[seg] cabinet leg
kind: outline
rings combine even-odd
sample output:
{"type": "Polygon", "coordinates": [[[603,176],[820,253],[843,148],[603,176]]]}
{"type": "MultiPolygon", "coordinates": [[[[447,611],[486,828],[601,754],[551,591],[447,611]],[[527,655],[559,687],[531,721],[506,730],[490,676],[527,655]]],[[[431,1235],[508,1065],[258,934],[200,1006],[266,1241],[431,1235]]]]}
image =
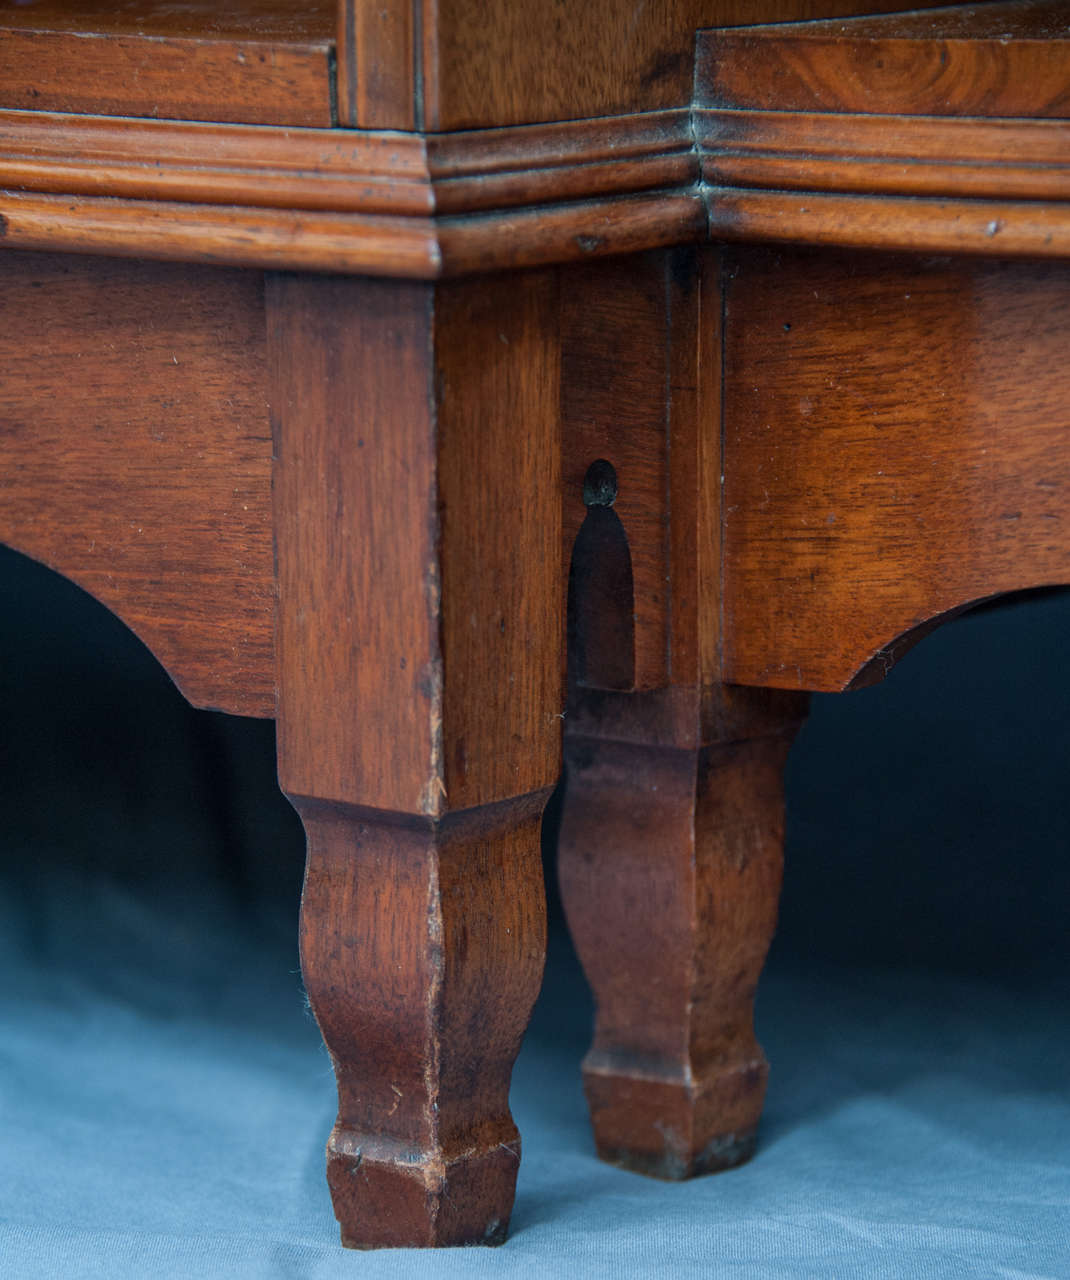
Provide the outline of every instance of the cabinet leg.
{"type": "Polygon", "coordinates": [[[328,1178],[345,1245],[360,1248],[498,1243],[507,1232],[520,1146],[508,1105],[509,1078],[541,976],[545,931],[538,820],[558,773],[564,598],[560,579],[557,285],[552,271],[439,284],[337,277],[275,276],[267,281],[268,330],[274,380],[279,779],[306,824],[308,862],[302,912],[303,967],[308,994],[335,1065],[340,1107],[328,1150],[328,1178]]]}
{"type": "Polygon", "coordinates": [[[340,1110],[328,1144],[328,1180],[344,1244],[360,1247],[501,1243],[507,1231],[520,1155],[520,1138],[508,1107],[509,1078],[541,979],[545,942],[545,921],[538,829],[545,792],[432,822],[302,799],[297,802],[307,832],[308,855],[301,924],[302,967],[310,1001],[335,1066],[340,1110]]]}
{"type": "Polygon", "coordinates": [[[782,864],[782,768],[802,710],[797,702],[790,717],[760,715],[750,727],[723,724],[690,746],[666,745],[642,694],[600,701],[615,712],[601,718],[589,705],[566,736],[566,791],[559,846],[561,888],[571,930],[597,1004],[594,1042],[584,1062],[584,1077],[598,1152],[604,1160],[659,1178],[680,1179],[737,1165],[752,1155],[769,1070],[753,1030],[753,1006],[757,983],[775,925],[782,864]]]}

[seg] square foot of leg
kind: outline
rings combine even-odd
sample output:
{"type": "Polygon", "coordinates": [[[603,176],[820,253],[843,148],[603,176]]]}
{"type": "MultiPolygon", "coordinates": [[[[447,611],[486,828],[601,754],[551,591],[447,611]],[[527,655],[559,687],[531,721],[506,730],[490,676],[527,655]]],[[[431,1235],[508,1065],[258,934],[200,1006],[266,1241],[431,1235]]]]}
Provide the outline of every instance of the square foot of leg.
{"type": "Polygon", "coordinates": [[[730,1168],[746,1162],[755,1151],[757,1127],[764,1097],[768,1066],[764,1059],[728,1067],[697,1082],[621,1071],[619,1063],[600,1063],[589,1059],[584,1068],[584,1080],[598,1155],[608,1163],[663,1180],[681,1180],[730,1168]]]}
{"type": "Polygon", "coordinates": [[[513,1204],[520,1149],[519,1134],[490,1148],[448,1157],[440,1151],[419,1151],[400,1143],[346,1131],[334,1131],[327,1148],[327,1176],[344,1247],[360,1249],[504,1244],[513,1204]]]}

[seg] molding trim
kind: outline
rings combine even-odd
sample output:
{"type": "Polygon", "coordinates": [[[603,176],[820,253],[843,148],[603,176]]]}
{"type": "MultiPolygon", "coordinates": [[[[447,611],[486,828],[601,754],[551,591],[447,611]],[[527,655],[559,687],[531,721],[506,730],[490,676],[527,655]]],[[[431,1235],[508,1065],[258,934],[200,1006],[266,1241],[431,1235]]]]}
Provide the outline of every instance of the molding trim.
{"type": "Polygon", "coordinates": [[[424,140],[419,134],[201,123],[0,110],[0,188],[38,193],[291,210],[427,215],[433,211],[424,140]]]}
{"type": "Polygon", "coordinates": [[[701,238],[706,226],[688,111],[680,110],[596,120],[435,135],[329,129],[275,128],[0,111],[0,243],[13,247],[231,263],[235,265],[425,277],[621,253],[701,238]]]}
{"type": "Polygon", "coordinates": [[[732,188],[707,188],[710,239],[719,242],[783,243],[907,252],[1062,258],[1070,258],[1070,204],[848,195],[833,193],[792,193],[732,188]]]}
{"type": "Polygon", "coordinates": [[[0,246],[171,259],[255,267],[429,278],[574,260],[710,240],[805,243],[909,251],[1070,256],[1070,122],[1061,120],[978,119],[705,109],[441,134],[205,124],[0,110],[0,246]]]}
{"type": "Polygon", "coordinates": [[[1070,120],[998,119],[697,109],[693,118],[703,180],[711,186],[944,197],[1070,201],[1070,120]]]}
{"type": "Polygon", "coordinates": [[[217,265],[433,278],[442,274],[435,223],[431,218],[318,212],[174,202],[33,194],[0,190],[0,244],[16,248],[207,263],[217,265]]]}

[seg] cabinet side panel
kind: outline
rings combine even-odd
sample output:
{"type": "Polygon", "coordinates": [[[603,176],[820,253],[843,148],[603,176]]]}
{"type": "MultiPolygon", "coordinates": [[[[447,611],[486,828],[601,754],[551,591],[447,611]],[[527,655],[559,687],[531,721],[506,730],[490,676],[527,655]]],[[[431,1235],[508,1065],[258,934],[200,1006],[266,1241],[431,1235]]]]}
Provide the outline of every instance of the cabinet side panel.
{"type": "Polygon", "coordinates": [[[271,529],[271,444],[265,386],[262,281],[258,274],[208,268],[8,252],[0,261],[0,540],[66,575],[111,609],[148,645],[192,704],[266,717],[274,714],[273,573],[271,529]]]}
{"type": "Polygon", "coordinates": [[[620,0],[591,0],[583,4],[562,4],[560,0],[536,0],[521,5],[512,0],[436,0],[433,40],[425,40],[424,88],[425,128],[440,130],[536,122],[677,107],[691,102],[694,34],[699,28],[829,17],[931,7],[943,0],[861,0],[659,0],[643,4],[620,0]]]}
{"type": "Polygon", "coordinates": [[[944,617],[988,596],[1070,581],[1066,516],[1070,494],[1070,270],[1065,265],[827,253],[746,251],[736,255],[727,291],[725,391],[725,675],[732,682],[796,689],[836,690],[881,678],[905,649],[944,617]]]}

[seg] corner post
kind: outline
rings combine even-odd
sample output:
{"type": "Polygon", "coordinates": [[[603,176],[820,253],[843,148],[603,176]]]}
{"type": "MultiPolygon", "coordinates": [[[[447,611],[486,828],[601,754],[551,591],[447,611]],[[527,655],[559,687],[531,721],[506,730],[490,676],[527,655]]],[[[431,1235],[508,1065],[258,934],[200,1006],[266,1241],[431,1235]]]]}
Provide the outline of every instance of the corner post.
{"type": "Polygon", "coordinates": [[[598,1152],[605,1160],[654,1176],[682,1178],[739,1164],[753,1151],[768,1069],[754,1033],[752,1003],[777,916],[783,836],[782,766],[806,705],[806,697],[724,684],[722,670],[722,331],[724,276],[719,252],[680,250],[591,269],[571,298],[565,405],[566,518],[575,529],[570,626],[572,655],[565,737],[565,794],[559,838],[559,878],[569,925],[598,1006],[594,1039],[583,1070],[598,1152]],[[586,470],[612,476],[613,538],[592,538],[582,512],[580,479],[586,470]]]}
{"type": "Polygon", "coordinates": [[[335,1066],[340,1112],[328,1146],[328,1177],[344,1243],[356,1247],[498,1243],[508,1228],[520,1148],[508,1103],[509,1077],[541,978],[546,936],[538,836],[542,806],[559,770],[563,606],[559,590],[556,279],[552,272],[439,284],[278,275],[268,280],[267,300],[274,397],[280,784],[302,816],[309,843],[302,916],[302,967],[308,994],[335,1066]]]}

